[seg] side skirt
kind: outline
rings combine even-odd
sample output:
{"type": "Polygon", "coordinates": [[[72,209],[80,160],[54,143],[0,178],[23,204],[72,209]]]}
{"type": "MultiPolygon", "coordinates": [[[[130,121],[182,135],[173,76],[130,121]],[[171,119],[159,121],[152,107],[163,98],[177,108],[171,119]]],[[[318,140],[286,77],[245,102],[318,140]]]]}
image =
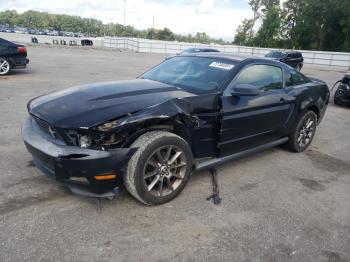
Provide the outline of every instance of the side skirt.
{"type": "Polygon", "coordinates": [[[250,155],[261,152],[274,147],[278,146],[287,142],[289,137],[285,137],[275,141],[262,145],[252,148],[224,157],[211,159],[200,163],[195,166],[194,172],[202,171],[207,169],[214,168],[215,168],[227,162],[239,159],[247,156],[250,155]]]}

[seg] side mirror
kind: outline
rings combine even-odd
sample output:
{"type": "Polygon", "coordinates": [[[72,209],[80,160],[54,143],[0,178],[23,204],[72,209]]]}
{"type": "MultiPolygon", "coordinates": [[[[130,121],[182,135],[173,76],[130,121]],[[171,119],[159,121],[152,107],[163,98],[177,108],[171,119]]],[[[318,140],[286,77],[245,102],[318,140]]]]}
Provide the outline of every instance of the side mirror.
{"type": "Polygon", "coordinates": [[[260,89],[255,86],[248,84],[238,84],[232,88],[231,93],[234,96],[255,96],[259,95],[260,91],[260,89]]]}

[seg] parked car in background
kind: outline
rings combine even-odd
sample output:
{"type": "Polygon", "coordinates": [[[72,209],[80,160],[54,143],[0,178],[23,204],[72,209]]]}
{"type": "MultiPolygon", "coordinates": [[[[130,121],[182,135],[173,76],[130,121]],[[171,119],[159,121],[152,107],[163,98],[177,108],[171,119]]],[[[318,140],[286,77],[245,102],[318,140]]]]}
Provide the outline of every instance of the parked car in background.
{"type": "Polygon", "coordinates": [[[99,83],[81,86],[38,97],[30,101],[27,107],[30,115],[22,126],[22,135],[26,146],[38,168],[62,182],[82,190],[102,193],[108,192],[124,184],[129,193],[143,203],[149,205],[162,204],[176,197],[184,188],[192,172],[216,167],[225,162],[283,144],[294,152],[302,152],[308,148],[325,113],[329,101],[330,93],[326,83],[320,80],[309,78],[292,68],[282,63],[268,59],[235,57],[231,54],[219,53],[201,53],[176,56],[169,59],[145,73],[135,80],[99,83]]]}
{"type": "Polygon", "coordinates": [[[4,39],[0,38],[0,76],[9,74],[10,73],[12,69],[21,69],[25,68],[29,61],[27,58],[27,50],[25,46],[13,43],[4,39]]]}
{"type": "Polygon", "coordinates": [[[219,50],[212,48],[191,48],[187,49],[179,53],[180,54],[189,54],[193,53],[208,52],[220,52],[219,50]]]}
{"type": "Polygon", "coordinates": [[[84,46],[93,46],[93,41],[88,39],[82,39],[81,41],[81,45],[84,46]]]}
{"type": "Polygon", "coordinates": [[[59,32],[55,30],[48,30],[47,35],[54,36],[58,36],[59,34],[59,32]]]}
{"type": "Polygon", "coordinates": [[[14,28],[10,27],[8,28],[6,28],[5,31],[7,33],[14,33],[15,32],[14,28]]]}
{"type": "Polygon", "coordinates": [[[350,106],[350,72],[348,72],[343,78],[340,82],[339,80],[340,83],[334,95],[334,103],[341,106],[350,106]]]}
{"type": "Polygon", "coordinates": [[[301,52],[293,51],[272,51],[265,55],[265,57],[280,61],[298,70],[299,72],[302,69],[304,60],[301,52]]]}
{"type": "Polygon", "coordinates": [[[27,33],[27,29],[26,28],[16,27],[15,26],[14,32],[19,34],[23,34],[27,33]]]}

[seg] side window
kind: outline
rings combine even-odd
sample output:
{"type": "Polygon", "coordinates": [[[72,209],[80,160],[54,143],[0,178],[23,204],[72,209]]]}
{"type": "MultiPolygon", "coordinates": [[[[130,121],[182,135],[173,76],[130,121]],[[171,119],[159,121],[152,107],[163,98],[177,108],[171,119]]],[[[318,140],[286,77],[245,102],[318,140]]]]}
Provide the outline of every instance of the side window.
{"type": "Polygon", "coordinates": [[[299,85],[305,84],[310,82],[310,80],[302,74],[299,72],[295,70],[291,69],[290,72],[290,74],[286,80],[286,85],[287,87],[299,85]]]}
{"type": "Polygon", "coordinates": [[[242,70],[239,74],[234,83],[234,85],[243,84],[248,84],[265,91],[277,89],[283,89],[283,76],[282,69],[278,67],[274,66],[266,65],[253,65],[242,70]]]}

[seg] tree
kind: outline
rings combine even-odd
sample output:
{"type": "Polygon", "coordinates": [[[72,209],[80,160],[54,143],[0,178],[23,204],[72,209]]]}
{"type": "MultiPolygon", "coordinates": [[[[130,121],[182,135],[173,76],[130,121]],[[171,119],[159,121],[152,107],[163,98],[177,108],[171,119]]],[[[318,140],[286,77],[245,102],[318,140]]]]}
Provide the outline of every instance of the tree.
{"type": "Polygon", "coordinates": [[[261,0],[261,5],[263,9],[262,10],[263,12],[267,12],[269,9],[280,5],[280,0],[261,0]]]}
{"type": "Polygon", "coordinates": [[[261,13],[260,15],[259,9],[260,10],[262,6],[262,1],[264,0],[250,0],[249,4],[251,7],[254,14],[252,21],[252,23],[250,33],[250,37],[253,37],[253,30],[255,25],[257,21],[260,17],[261,13]]]}
{"type": "Polygon", "coordinates": [[[332,51],[349,50],[349,46],[348,37],[350,25],[348,21],[350,6],[349,1],[337,0],[324,0],[320,1],[316,0],[305,0],[297,12],[297,19],[291,33],[293,41],[297,43],[298,48],[320,50],[332,51]]]}
{"type": "Polygon", "coordinates": [[[243,45],[248,45],[248,46],[252,44],[253,37],[252,32],[251,34],[254,24],[254,20],[252,19],[246,19],[241,23],[242,24],[238,26],[234,40],[235,45],[236,44],[243,45]]]}
{"type": "Polygon", "coordinates": [[[209,44],[211,41],[210,37],[204,32],[197,32],[195,36],[193,37],[193,41],[197,43],[204,43],[209,44]]]}
{"type": "Polygon", "coordinates": [[[301,11],[305,2],[304,0],[287,0],[284,4],[285,17],[284,22],[284,31],[286,31],[286,36],[289,41],[290,41],[292,49],[293,48],[298,47],[298,42],[295,37],[294,32],[296,26],[299,21],[299,18],[301,14],[301,11]]]}
{"type": "Polygon", "coordinates": [[[256,44],[261,47],[276,47],[278,46],[280,41],[281,41],[281,32],[282,34],[281,27],[282,17],[281,13],[282,13],[281,9],[279,5],[275,5],[275,6],[269,8],[265,15],[262,25],[257,33],[257,35],[255,39],[256,44]]]}
{"type": "Polygon", "coordinates": [[[174,33],[169,30],[169,29],[165,27],[163,30],[159,30],[158,33],[158,39],[161,40],[172,41],[176,38],[175,37],[174,33]]]}

